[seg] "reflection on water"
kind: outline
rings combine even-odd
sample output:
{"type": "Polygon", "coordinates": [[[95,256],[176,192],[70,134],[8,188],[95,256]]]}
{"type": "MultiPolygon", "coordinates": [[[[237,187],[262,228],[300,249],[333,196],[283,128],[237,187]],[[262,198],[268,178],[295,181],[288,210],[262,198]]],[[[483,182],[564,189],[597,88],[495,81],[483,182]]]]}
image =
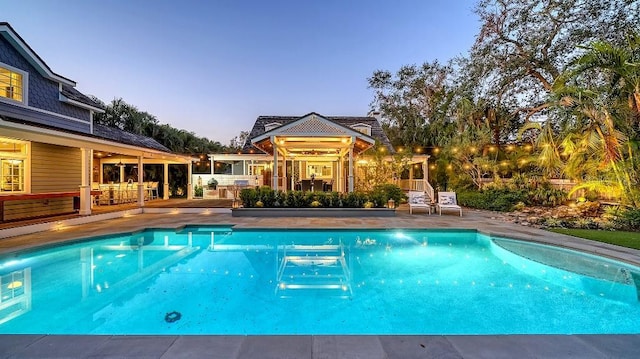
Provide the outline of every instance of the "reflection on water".
{"type": "Polygon", "coordinates": [[[228,227],[186,227],[178,232],[164,230],[146,231],[20,255],[0,262],[0,333],[108,334],[444,334],[576,333],[581,332],[621,333],[640,331],[640,305],[628,295],[635,287],[629,277],[591,277],[554,267],[555,259],[566,255],[546,247],[533,250],[516,242],[498,241],[501,247],[472,231],[288,231],[232,230],[228,227]]]}

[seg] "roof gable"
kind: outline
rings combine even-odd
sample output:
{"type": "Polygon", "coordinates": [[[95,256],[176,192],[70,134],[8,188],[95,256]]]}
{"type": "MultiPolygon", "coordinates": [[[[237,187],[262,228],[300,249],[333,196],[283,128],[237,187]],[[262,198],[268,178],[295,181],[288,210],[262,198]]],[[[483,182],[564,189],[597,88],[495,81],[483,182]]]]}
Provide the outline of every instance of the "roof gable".
{"type": "Polygon", "coordinates": [[[77,86],[74,81],[57,74],[52,71],[51,69],[15,31],[7,22],[0,22],[0,35],[4,37],[11,45],[15,47],[22,56],[44,77],[60,83],[72,86],[77,86]]]}
{"type": "Polygon", "coordinates": [[[344,116],[323,116],[313,112],[303,116],[259,116],[254,124],[242,150],[243,153],[262,153],[263,151],[256,148],[252,143],[252,139],[265,135],[264,125],[276,122],[284,124],[282,126],[269,132],[274,135],[275,130],[283,130],[292,124],[313,115],[323,119],[336,128],[363,138],[370,138],[381,143],[387,149],[388,153],[396,153],[392,145],[376,118],[372,117],[344,116]],[[365,125],[371,127],[371,136],[367,136],[350,127],[355,125],[365,125]]]}

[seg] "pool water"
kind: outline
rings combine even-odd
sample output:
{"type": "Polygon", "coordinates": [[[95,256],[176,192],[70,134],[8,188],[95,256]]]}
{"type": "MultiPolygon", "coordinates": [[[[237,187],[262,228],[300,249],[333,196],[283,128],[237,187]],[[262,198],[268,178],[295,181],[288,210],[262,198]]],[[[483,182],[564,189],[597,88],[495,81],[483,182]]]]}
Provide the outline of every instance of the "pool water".
{"type": "Polygon", "coordinates": [[[557,248],[488,236],[469,230],[234,230],[229,227],[189,226],[179,231],[153,230],[102,238],[0,258],[0,333],[36,334],[515,334],[640,333],[640,307],[637,286],[640,281],[640,270],[633,266],[557,248]]]}

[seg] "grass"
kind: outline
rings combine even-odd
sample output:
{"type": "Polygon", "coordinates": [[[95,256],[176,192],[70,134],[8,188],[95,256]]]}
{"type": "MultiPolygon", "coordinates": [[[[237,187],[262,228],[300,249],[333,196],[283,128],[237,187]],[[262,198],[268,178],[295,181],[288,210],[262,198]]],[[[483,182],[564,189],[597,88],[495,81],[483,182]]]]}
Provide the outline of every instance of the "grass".
{"type": "Polygon", "coordinates": [[[551,228],[550,231],[582,238],[616,245],[636,249],[640,249],[640,232],[609,231],[600,230],[582,229],[551,228]]]}

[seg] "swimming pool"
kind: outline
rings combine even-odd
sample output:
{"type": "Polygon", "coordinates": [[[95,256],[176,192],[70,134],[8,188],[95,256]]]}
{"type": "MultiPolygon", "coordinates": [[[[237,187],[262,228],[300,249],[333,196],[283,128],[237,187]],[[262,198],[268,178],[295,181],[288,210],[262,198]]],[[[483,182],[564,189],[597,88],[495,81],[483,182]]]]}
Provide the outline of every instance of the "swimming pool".
{"type": "Polygon", "coordinates": [[[640,333],[640,306],[637,289],[640,278],[640,270],[633,266],[558,248],[488,236],[469,230],[239,230],[223,226],[190,226],[179,230],[149,230],[132,234],[106,237],[0,258],[0,333],[38,334],[515,334],[640,333]]]}

